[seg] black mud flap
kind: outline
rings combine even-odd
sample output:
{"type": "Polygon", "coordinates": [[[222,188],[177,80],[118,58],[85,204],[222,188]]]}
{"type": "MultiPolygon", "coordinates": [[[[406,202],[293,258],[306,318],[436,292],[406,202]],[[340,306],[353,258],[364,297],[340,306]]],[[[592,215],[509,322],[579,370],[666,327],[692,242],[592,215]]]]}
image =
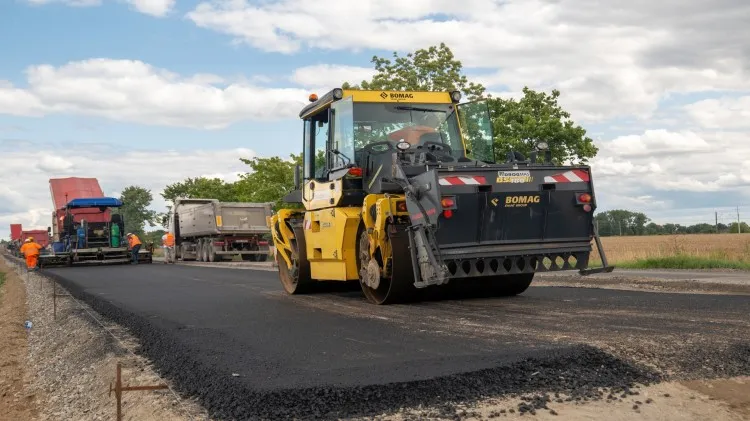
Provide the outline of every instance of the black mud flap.
{"type": "Polygon", "coordinates": [[[602,262],[602,267],[598,268],[588,268],[579,270],[579,274],[583,276],[600,273],[612,273],[616,266],[610,266],[608,263],[598,232],[594,224],[594,237],[598,252],[601,258],[602,262]]]}

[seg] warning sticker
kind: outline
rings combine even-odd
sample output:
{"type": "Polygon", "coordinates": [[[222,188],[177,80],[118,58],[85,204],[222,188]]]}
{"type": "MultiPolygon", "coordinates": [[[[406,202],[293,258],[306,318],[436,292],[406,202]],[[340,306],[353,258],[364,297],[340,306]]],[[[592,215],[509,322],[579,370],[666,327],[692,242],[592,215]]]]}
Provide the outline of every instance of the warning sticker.
{"type": "Polygon", "coordinates": [[[498,183],[528,183],[533,181],[533,177],[531,176],[530,171],[498,171],[498,175],[496,181],[498,183]]]}

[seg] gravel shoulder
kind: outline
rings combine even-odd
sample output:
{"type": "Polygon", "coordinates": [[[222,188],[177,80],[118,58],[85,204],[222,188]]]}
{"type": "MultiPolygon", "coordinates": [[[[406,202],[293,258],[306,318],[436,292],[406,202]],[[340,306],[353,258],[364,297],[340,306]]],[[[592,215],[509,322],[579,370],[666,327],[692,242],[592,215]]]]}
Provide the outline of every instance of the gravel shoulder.
{"type": "MultiPolygon", "coordinates": [[[[139,342],[121,327],[102,319],[88,307],[69,296],[57,298],[56,319],[53,303],[53,282],[37,273],[28,274],[11,260],[0,257],[0,264],[7,268],[19,290],[25,290],[25,300],[16,295],[12,302],[24,304],[25,310],[22,319],[32,321],[32,327],[28,333],[23,330],[23,322],[13,323],[21,328],[20,333],[27,347],[13,346],[13,354],[24,354],[23,363],[28,379],[23,394],[26,399],[33,399],[33,405],[26,411],[33,414],[29,418],[13,417],[7,419],[20,420],[109,420],[114,418],[116,411],[116,399],[108,391],[114,383],[117,363],[122,363],[123,386],[170,384],[155,373],[149,361],[133,352],[139,348],[139,342]]],[[[123,420],[170,421],[194,419],[208,419],[203,410],[192,401],[180,397],[170,390],[123,392],[123,420]]],[[[57,286],[57,294],[65,295],[67,291],[57,286]]]]}
{"type": "Polygon", "coordinates": [[[508,299],[465,296],[401,306],[371,306],[359,299],[359,292],[343,289],[296,297],[284,296],[273,273],[157,264],[132,267],[67,269],[50,272],[88,305],[82,306],[70,297],[58,299],[58,321],[52,318],[50,281],[34,273],[27,281],[29,319],[35,322],[29,336],[28,371],[37,374],[29,388],[39,401],[41,415],[34,419],[112,419],[115,399],[106,396],[116,360],[125,363],[125,380],[131,384],[157,384],[165,381],[186,398],[179,398],[167,391],[125,393],[125,419],[152,420],[213,419],[490,419],[522,416],[526,419],[628,419],[658,420],[747,419],[750,366],[750,309],[746,297],[711,292],[696,294],[584,287],[564,288],[535,285],[525,295],[508,299]],[[300,381],[297,387],[288,387],[294,378],[300,381]]]}
{"type": "Polygon", "coordinates": [[[549,273],[537,274],[534,281],[535,286],[548,286],[615,289],[624,290],[641,290],[657,292],[700,294],[727,294],[750,295],[750,272],[721,270],[625,270],[615,269],[613,273],[582,276],[574,272],[549,273]]]}
{"type": "Polygon", "coordinates": [[[32,373],[28,368],[27,359],[29,346],[27,334],[23,326],[27,315],[25,288],[23,282],[0,257],[0,272],[4,273],[4,282],[0,291],[0,414],[8,419],[19,421],[29,421],[38,418],[39,395],[31,389],[32,373]]]}

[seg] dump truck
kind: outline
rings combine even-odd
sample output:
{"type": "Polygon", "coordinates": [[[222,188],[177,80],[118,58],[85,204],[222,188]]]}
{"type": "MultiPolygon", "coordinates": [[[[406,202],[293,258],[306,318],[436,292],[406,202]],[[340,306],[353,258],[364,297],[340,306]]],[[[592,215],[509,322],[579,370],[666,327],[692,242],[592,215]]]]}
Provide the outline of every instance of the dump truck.
{"type": "Polygon", "coordinates": [[[284,202],[298,204],[300,208],[279,209],[269,220],[281,284],[288,294],[310,293],[317,281],[358,282],[367,301],[377,305],[417,300],[422,292],[448,286],[479,285],[490,296],[512,296],[525,292],[538,272],[577,270],[584,275],[597,272],[611,272],[592,219],[596,204],[591,167],[584,165],[563,166],[553,163],[549,145],[540,140],[528,157],[518,151],[509,151],[498,160],[488,105],[482,100],[460,104],[461,92],[419,92],[348,90],[336,88],[319,98],[314,93],[299,115],[303,123],[303,165],[295,168],[295,188],[283,198],[284,202]],[[603,261],[602,267],[588,267],[593,241],[603,261]]]}
{"type": "Polygon", "coordinates": [[[28,238],[33,238],[35,242],[39,244],[43,247],[47,247],[50,243],[50,235],[49,231],[45,230],[23,230],[21,235],[22,239],[21,242],[25,241],[28,238]]]}
{"type": "Polygon", "coordinates": [[[270,231],[266,224],[266,218],[271,215],[272,203],[222,202],[216,199],[198,198],[176,198],[169,212],[167,226],[175,237],[175,258],[185,261],[194,260],[205,262],[217,262],[227,260],[232,260],[234,256],[240,256],[242,260],[262,262],[267,260],[270,253],[269,241],[270,231]]]}
{"type": "Polygon", "coordinates": [[[24,241],[22,224],[10,224],[10,242],[8,246],[9,251],[13,256],[20,257],[20,247],[24,241]]]}
{"type": "MultiPolygon", "coordinates": [[[[55,209],[52,214],[52,245],[50,254],[40,255],[40,266],[45,267],[64,265],[103,264],[122,264],[132,261],[132,253],[129,249],[125,236],[124,217],[114,211],[123,206],[123,202],[116,198],[104,196],[96,178],[71,177],[62,179],[50,179],[50,189],[55,209]]],[[[137,255],[138,263],[152,263],[152,252],[146,248],[142,248],[137,255]]]]}

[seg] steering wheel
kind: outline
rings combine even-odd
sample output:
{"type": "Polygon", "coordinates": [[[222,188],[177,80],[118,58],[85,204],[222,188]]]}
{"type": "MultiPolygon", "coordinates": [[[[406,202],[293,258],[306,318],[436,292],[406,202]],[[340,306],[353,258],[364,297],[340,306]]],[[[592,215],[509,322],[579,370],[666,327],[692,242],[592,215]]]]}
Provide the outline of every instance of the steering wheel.
{"type": "Polygon", "coordinates": [[[368,153],[372,155],[378,155],[383,154],[389,152],[393,150],[393,146],[392,142],[388,141],[380,141],[374,142],[369,144],[362,148],[362,151],[368,153]]]}
{"type": "Polygon", "coordinates": [[[452,148],[448,145],[444,143],[436,141],[428,140],[420,143],[420,146],[425,148],[429,150],[431,154],[438,152],[449,157],[451,161],[456,160],[452,155],[452,148]]]}

